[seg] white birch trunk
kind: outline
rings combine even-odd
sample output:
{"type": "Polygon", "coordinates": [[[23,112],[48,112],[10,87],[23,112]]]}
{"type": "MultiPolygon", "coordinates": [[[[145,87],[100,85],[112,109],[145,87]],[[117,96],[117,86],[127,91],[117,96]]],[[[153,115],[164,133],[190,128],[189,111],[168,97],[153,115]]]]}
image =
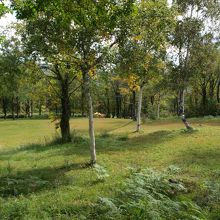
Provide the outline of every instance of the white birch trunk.
{"type": "Polygon", "coordinates": [[[96,148],[95,137],[94,126],[93,109],[93,105],[92,98],[90,92],[88,92],[88,99],[89,115],[89,128],[90,144],[90,150],[91,160],[91,164],[95,164],[96,162],[96,148]]]}
{"type": "Polygon", "coordinates": [[[188,130],[192,129],[192,128],[187,121],[185,115],[185,92],[183,89],[181,96],[181,112],[182,110],[181,115],[182,115],[181,118],[182,116],[182,121],[184,124],[187,130],[188,128],[188,130]]]}
{"type": "Polygon", "coordinates": [[[141,123],[141,116],[142,102],[143,87],[142,85],[140,88],[138,100],[138,104],[137,119],[137,124],[136,131],[139,132],[140,131],[141,123]]]}
{"type": "Polygon", "coordinates": [[[184,116],[185,113],[185,92],[183,89],[182,94],[182,112],[184,116]]]}
{"type": "Polygon", "coordinates": [[[92,95],[91,97],[90,88],[89,77],[88,73],[84,73],[86,74],[85,78],[85,82],[87,101],[89,117],[89,128],[90,146],[90,152],[91,162],[90,160],[91,165],[96,163],[96,145],[95,138],[94,125],[93,108],[92,95]]]}

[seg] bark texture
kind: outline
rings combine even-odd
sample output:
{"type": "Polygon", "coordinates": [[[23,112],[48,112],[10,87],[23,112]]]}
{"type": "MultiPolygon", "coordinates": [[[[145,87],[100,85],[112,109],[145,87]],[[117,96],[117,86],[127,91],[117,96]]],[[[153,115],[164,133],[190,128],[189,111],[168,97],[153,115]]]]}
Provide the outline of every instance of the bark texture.
{"type": "Polygon", "coordinates": [[[140,87],[140,88],[138,100],[138,104],[137,119],[137,124],[136,131],[139,132],[140,131],[141,123],[141,116],[142,102],[143,88],[143,86],[140,87]]]}
{"type": "Polygon", "coordinates": [[[62,140],[64,142],[69,142],[71,141],[70,128],[69,119],[70,121],[70,106],[69,93],[69,89],[68,80],[66,79],[61,82],[61,105],[62,109],[61,116],[60,126],[61,130],[62,140]]]}
{"type": "Polygon", "coordinates": [[[94,125],[93,108],[93,103],[90,88],[90,78],[88,72],[84,72],[83,74],[84,74],[85,93],[86,95],[88,108],[89,122],[89,127],[90,145],[90,155],[91,159],[90,160],[90,164],[92,165],[96,163],[96,147],[95,136],[94,125]]]}

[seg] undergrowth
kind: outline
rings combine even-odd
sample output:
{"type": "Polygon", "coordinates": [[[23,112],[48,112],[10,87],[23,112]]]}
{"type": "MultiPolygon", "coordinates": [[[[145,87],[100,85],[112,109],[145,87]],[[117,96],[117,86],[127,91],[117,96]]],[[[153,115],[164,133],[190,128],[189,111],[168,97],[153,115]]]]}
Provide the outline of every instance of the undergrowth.
{"type": "Polygon", "coordinates": [[[93,212],[86,219],[98,219],[102,220],[119,219],[129,219],[136,220],[141,219],[156,220],[186,219],[191,220],[205,219],[205,215],[200,207],[194,202],[186,198],[184,194],[187,190],[183,183],[179,180],[173,179],[173,175],[179,170],[175,167],[171,167],[163,172],[157,172],[151,169],[131,170],[131,174],[124,183],[122,187],[115,189],[115,198],[109,198],[101,197],[93,209],[93,212]]]}

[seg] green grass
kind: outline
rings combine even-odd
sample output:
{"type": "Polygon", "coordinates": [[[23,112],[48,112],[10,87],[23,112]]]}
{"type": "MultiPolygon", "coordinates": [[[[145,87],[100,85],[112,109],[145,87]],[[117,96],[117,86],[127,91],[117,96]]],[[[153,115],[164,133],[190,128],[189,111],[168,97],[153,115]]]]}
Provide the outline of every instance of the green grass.
{"type": "Polygon", "coordinates": [[[153,168],[161,170],[169,166],[174,165],[181,168],[181,173],[177,175],[190,187],[189,197],[198,197],[201,185],[207,180],[215,182],[220,181],[220,119],[194,119],[190,121],[195,130],[187,133],[179,120],[172,120],[150,121],[145,124],[141,133],[134,133],[135,123],[129,120],[119,119],[96,119],[95,123],[97,139],[97,158],[100,165],[104,166],[110,176],[104,181],[97,181],[95,170],[90,168],[84,168],[83,164],[89,160],[89,150],[87,133],[88,127],[88,119],[72,119],[71,128],[77,135],[76,141],[69,144],[58,145],[49,143],[56,134],[53,124],[48,120],[34,120],[0,121],[0,219],[83,219],[82,214],[88,211],[92,204],[101,196],[112,196],[112,191],[123,182],[128,173],[128,167],[141,168],[153,168]]]}

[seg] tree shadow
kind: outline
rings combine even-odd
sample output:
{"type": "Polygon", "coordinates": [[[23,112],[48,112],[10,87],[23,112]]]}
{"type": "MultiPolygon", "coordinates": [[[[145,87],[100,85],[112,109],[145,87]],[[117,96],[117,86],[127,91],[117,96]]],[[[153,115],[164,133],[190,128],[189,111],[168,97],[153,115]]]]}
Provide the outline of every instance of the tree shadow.
{"type": "MultiPolygon", "coordinates": [[[[112,132],[118,130],[122,128],[126,128],[125,127],[129,126],[129,125],[134,123],[134,121],[128,121],[130,122],[126,123],[119,127],[108,130],[108,132],[112,132]]],[[[111,122],[114,123],[116,124],[116,122],[111,122]]],[[[118,122],[117,121],[117,123],[118,123],[118,122]]]]}
{"type": "Polygon", "coordinates": [[[33,169],[25,171],[20,171],[13,175],[12,174],[4,176],[0,178],[0,196],[3,197],[16,197],[20,195],[27,195],[45,190],[56,188],[62,185],[67,185],[71,184],[73,180],[69,178],[65,175],[65,173],[71,170],[75,170],[82,169],[84,168],[82,164],[76,163],[72,163],[74,164],[69,164],[58,167],[48,167],[37,169],[33,169]]]}
{"type": "Polygon", "coordinates": [[[211,148],[203,149],[197,148],[199,149],[188,149],[182,152],[177,156],[175,160],[172,161],[172,163],[182,165],[188,165],[186,166],[194,165],[206,167],[209,169],[212,169],[209,167],[220,167],[220,159],[219,161],[220,155],[220,148],[211,148]]]}
{"type": "MultiPolygon", "coordinates": [[[[128,138],[127,134],[114,134],[107,132],[107,135],[98,135],[96,139],[96,147],[98,153],[117,151],[130,150],[140,150],[147,147],[154,147],[159,144],[177,137],[177,136],[182,135],[188,136],[193,134],[197,131],[192,131],[188,132],[183,129],[179,130],[163,130],[155,131],[150,133],[137,135],[133,137],[128,138]]],[[[27,151],[29,153],[38,153],[50,151],[50,156],[54,156],[58,154],[61,155],[69,155],[74,154],[84,156],[89,156],[89,141],[88,137],[83,137],[77,136],[75,140],[72,142],[64,144],[58,140],[52,140],[45,143],[37,144],[29,144],[25,146],[15,149],[3,152],[1,152],[0,159],[3,160],[10,160],[11,156],[19,153],[27,151]]]]}
{"type": "MultiPolygon", "coordinates": [[[[133,137],[129,138],[124,135],[124,134],[120,135],[116,135],[112,134],[108,135],[104,138],[100,137],[97,138],[96,145],[97,153],[99,154],[111,152],[124,151],[134,150],[135,151],[140,151],[144,149],[145,148],[154,147],[159,144],[172,139],[178,136],[180,133],[175,131],[159,130],[161,131],[157,131],[143,135],[133,137]]],[[[76,148],[67,148],[63,150],[63,155],[76,154],[76,148]]],[[[89,154],[88,146],[82,146],[84,147],[80,149],[85,153],[86,152],[88,156],[89,154]]]]}
{"type": "Polygon", "coordinates": [[[130,139],[130,143],[133,144],[142,144],[144,143],[148,145],[154,144],[158,144],[169,139],[176,137],[174,134],[176,134],[176,132],[165,130],[161,130],[153,132],[152,132],[145,135],[136,136],[130,139]]]}
{"type": "Polygon", "coordinates": [[[17,148],[10,150],[5,150],[1,152],[0,159],[3,160],[9,160],[11,156],[19,153],[27,151],[27,152],[31,153],[31,152],[35,153],[39,153],[44,152],[51,150],[60,150],[72,148],[77,148],[78,145],[81,153],[83,153],[83,149],[82,146],[88,143],[88,138],[77,136],[76,139],[73,139],[74,141],[67,143],[63,143],[60,137],[56,137],[44,142],[40,143],[33,143],[27,144],[17,148]]]}
{"type": "MultiPolygon", "coordinates": [[[[16,197],[20,195],[27,195],[45,190],[50,190],[58,187],[61,185],[70,185],[73,181],[73,177],[68,177],[65,173],[71,170],[77,170],[85,168],[84,164],[76,163],[71,164],[65,164],[59,167],[47,167],[38,169],[36,168],[29,170],[17,172],[16,174],[10,174],[0,177],[0,197],[16,197]]],[[[168,141],[180,135],[191,135],[191,133],[183,133],[180,131],[158,130],[147,134],[143,134],[126,139],[121,137],[120,135],[116,136],[112,134],[102,137],[101,136],[97,138],[97,150],[98,154],[113,152],[130,150],[135,151],[140,151],[144,148],[153,148],[165,141],[168,141]]],[[[89,159],[89,149],[87,139],[78,139],[78,143],[60,144],[51,143],[47,145],[43,144],[34,144],[25,146],[25,147],[2,153],[0,158],[9,159],[13,155],[24,151],[38,153],[53,150],[55,150],[45,155],[46,158],[56,156],[70,156],[74,154],[77,155],[84,156],[86,155],[89,159]]],[[[24,155],[30,160],[30,155],[24,155]]],[[[218,158],[220,155],[219,151],[218,158]]]]}

